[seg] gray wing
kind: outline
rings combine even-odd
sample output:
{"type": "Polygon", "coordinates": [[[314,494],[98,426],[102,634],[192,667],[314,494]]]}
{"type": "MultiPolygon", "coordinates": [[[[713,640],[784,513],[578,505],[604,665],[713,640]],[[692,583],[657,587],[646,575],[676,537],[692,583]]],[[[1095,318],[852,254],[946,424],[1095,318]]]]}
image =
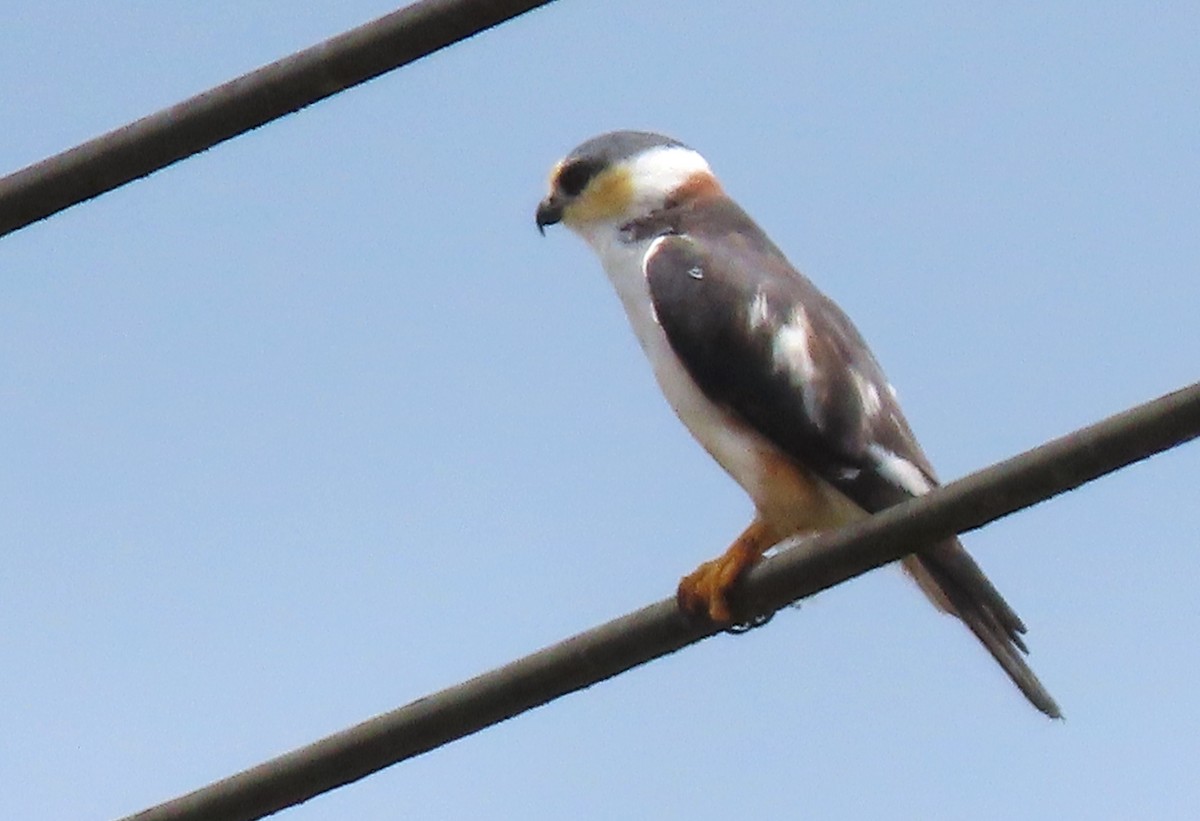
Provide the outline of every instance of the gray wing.
{"type": "MultiPolygon", "coordinates": [[[[699,388],[712,401],[747,422],[781,450],[815,473],[865,510],[873,513],[928,491],[938,483],[913,434],[880,367],[862,337],[844,313],[800,274],[739,210],[732,215],[740,230],[714,241],[703,235],[667,235],[655,243],[643,264],[655,313],[672,347],[699,388]]],[[[1048,716],[1059,717],[1058,707],[1016,651],[1027,652],[1021,636],[1027,628],[955,538],[920,550],[906,565],[936,603],[963,619],[1029,699],[1048,716]]]]}

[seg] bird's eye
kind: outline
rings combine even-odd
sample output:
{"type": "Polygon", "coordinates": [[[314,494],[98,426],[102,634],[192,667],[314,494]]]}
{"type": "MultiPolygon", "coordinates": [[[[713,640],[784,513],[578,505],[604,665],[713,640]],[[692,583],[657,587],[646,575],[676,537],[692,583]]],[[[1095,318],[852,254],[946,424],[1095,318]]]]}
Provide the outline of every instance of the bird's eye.
{"type": "Polygon", "coordinates": [[[584,161],[575,161],[564,166],[558,175],[557,186],[562,193],[571,197],[577,196],[583,191],[599,169],[595,164],[584,161]]]}

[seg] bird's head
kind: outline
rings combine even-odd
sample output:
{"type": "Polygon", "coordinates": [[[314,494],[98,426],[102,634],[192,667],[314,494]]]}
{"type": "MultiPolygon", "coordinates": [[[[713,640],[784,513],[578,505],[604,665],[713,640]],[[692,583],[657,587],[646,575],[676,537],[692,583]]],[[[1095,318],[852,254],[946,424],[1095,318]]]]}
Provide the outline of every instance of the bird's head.
{"type": "Polygon", "coordinates": [[[561,222],[590,241],[595,241],[601,233],[618,230],[622,225],[672,204],[679,204],[687,198],[720,190],[708,164],[700,154],[674,139],[653,133],[633,131],[615,131],[592,138],[576,148],[554,166],[550,176],[549,192],[539,205],[536,214],[537,227],[544,233],[545,227],[561,222]]]}

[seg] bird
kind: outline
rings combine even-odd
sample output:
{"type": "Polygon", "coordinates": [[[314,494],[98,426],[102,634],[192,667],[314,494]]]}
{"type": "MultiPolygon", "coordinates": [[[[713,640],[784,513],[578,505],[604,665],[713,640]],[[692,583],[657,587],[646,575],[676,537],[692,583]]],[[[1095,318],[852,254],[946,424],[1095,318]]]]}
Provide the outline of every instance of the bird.
{"type": "MultiPolygon", "coordinates": [[[[752,521],[719,558],[705,562],[679,582],[675,600],[688,616],[728,627],[736,621],[731,595],[747,570],[784,539],[835,529],[932,490],[939,483],[879,363],[849,317],[794,266],[768,236],[727,193],[702,155],[678,140],[652,132],[620,130],[587,139],[552,167],[548,192],[535,209],[537,230],[561,223],[581,237],[599,258],[667,401],[694,438],[747,493],[756,508],[752,521]]],[[[900,564],[937,608],[962,620],[1031,703],[1050,718],[1062,718],[1060,708],[1024,660],[1026,626],[954,536],[905,556],[900,564]]]]}

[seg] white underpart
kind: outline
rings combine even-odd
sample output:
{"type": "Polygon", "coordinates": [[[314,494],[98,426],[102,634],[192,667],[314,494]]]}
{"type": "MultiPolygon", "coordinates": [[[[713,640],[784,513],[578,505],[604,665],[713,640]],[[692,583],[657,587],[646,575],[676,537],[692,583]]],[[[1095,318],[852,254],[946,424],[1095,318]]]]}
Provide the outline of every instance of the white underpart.
{"type": "Polygon", "coordinates": [[[797,305],[793,310],[788,322],[777,331],[772,346],[772,354],[776,367],[790,374],[793,381],[802,392],[805,409],[811,419],[820,424],[819,409],[814,402],[815,393],[813,386],[818,372],[810,347],[810,330],[806,312],[801,306],[797,305]]]}
{"type": "Polygon", "coordinates": [[[894,484],[915,496],[923,495],[932,489],[932,485],[921,469],[908,460],[877,444],[871,444],[868,450],[876,463],[879,473],[894,484]]]}
{"type": "Polygon", "coordinates": [[[578,229],[597,254],[622,303],[635,335],[650,362],[659,386],[673,409],[692,434],[723,468],[757,501],[764,496],[761,469],[761,461],[765,440],[748,431],[731,426],[725,414],[704,396],[673,350],[654,313],[645,272],[645,262],[667,238],[657,237],[631,242],[622,237],[619,222],[605,225],[582,226],[578,229]]]}

